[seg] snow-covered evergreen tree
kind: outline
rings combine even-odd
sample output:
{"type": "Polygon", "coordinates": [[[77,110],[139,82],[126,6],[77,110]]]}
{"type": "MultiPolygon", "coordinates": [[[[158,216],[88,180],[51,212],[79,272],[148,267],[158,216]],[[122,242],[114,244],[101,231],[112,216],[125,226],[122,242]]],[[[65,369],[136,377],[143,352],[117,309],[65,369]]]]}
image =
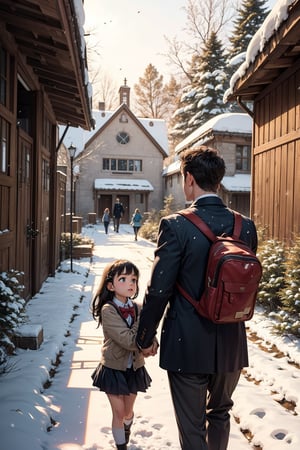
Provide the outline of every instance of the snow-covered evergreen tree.
{"type": "Polygon", "coordinates": [[[203,47],[201,55],[194,56],[191,62],[191,68],[190,73],[192,82],[185,88],[178,107],[173,116],[176,122],[171,134],[178,139],[183,139],[212,117],[225,111],[226,107],[223,102],[224,86],[226,75],[224,71],[225,61],[224,49],[221,42],[218,38],[216,33],[212,32],[203,47]]]}
{"type": "Polygon", "coordinates": [[[243,0],[240,7],[237,11],[237,16],[233,23],[233,29],[230,37],[229,38],[231,45],[229,49],[229,57],[232,58],[246,51],[250,41],[253,36],[260,27],[265,19],[269,11],[266,0],[243,0]]]}
{"type": "MultiPolygon", "coordinates": [[[[230,46],[228,50],[226,67],[227,79],[226,86],[229,87],[230,80],[233,74],[244,61],[248,45],[253,36],[261,26],[269,12],[266,0],[243,0],[240,7],[237,11],[237,16],[233,22],[233,28],[230,36],[229,37],[230,46]]],[[[237,107],[232,107],[231,105],[231,111],[240,109],[237,107]]]]}

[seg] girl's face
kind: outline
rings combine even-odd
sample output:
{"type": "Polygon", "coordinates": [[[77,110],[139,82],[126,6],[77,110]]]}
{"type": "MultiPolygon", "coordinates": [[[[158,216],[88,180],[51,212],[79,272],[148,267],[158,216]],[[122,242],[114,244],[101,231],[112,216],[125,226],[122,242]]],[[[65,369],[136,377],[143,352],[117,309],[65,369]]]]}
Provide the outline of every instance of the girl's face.
{"type": "Polygon", "coordinates": [[[132,272],[131,274],[127,274],[123,273],[119,275],[116,274],[113,279],[113,282],[108,283],[108,289],[114,292],[116,298],[121,301],[125,303],[128,297],[132,297],[136,294],[137,290],[137,286],[138,280],[137,276],[132,272]]]}

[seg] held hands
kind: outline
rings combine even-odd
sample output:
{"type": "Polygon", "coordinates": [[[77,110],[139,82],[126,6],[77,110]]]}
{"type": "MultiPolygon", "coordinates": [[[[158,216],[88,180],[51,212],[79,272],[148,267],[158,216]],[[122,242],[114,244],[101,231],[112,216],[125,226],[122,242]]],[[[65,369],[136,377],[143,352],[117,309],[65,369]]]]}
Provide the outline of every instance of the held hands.
{"type": "Polygon", "coordinates": [[[154,341],[150,347],[141,349],[142,354],[143,352],[144,357],[154,356],[158,353],[157,352],[159,345],[157,341],[154,341]]]}

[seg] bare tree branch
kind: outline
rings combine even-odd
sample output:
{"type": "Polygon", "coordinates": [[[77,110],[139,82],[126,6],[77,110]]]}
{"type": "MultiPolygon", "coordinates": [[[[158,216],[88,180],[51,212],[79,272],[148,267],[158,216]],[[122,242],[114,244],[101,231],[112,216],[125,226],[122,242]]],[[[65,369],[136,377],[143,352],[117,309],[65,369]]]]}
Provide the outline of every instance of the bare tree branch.
{"type": "Polygon", "coordinates": [[[213,31],[219,35],[223,34],[225,39],[227,30],[237,9],[238,0],[187,0],[187,5],[184,9],[186,13],[186,24],[183,30],[187,34],[187,39],[183,41],[179,41],[176,37],[171,38],[164,36],[168,46],[168,53],[164,54],[169,63],[179,70],[189,81],[191,78],[189,72],[189,62],[192,56],[196,54],[201,55],[203,45],[213,31]]]}

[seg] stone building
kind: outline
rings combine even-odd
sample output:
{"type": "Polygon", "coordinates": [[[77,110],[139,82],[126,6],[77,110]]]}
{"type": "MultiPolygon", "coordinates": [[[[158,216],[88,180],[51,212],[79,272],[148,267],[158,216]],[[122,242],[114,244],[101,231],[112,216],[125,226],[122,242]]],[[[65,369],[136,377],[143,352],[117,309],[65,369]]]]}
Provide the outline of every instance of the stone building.
{"type": "Polygon", "coordinates": [[[241,113],[224,113],[214,117],[201,126],[175,147],[175,161],[165,167],[163,172],[164,182],[164,196],[172,195],[174,198],[175,206],[179,208],[185,206],[185,200],[182,185],[182,178],[180,172],[180,153],[188,148],[203,145],[211,146],[218,149],[224,158],[226,165],[226,173],[222,183],[220,194],[227,205],[240,212],[247,215],[249,214],[250,201],[251,179],[250,173],[251,169],[251,150],[252,120],[247,114],[241,113]]]}
{"type": "Polygon", "coordinates": [[[164,193],[162,173],[163,161],[168,155],[168,147],[167,130],[165,121],[158,119],[136,117],[130,109],[130,89],[127,85],[125,79],[124,85],[119,88],[120,104],[116,111],[107,111],[103,108],[93,112],[96,123],[95,130],[90,132],[79,129],[70,129],[64,141],[66,147],[70,144],[77,146],[77,155],[74,161],[76,173],[74,187],[76,215],[82,216],[85,222],[91,213],[96,213],[96,217],[100,219],[106,206],[112,211],[116,198],[119,198],[125,210],[123,222],[128,223],[136,207],[143,213],[155,209],[162,209],[164,193]]]}

